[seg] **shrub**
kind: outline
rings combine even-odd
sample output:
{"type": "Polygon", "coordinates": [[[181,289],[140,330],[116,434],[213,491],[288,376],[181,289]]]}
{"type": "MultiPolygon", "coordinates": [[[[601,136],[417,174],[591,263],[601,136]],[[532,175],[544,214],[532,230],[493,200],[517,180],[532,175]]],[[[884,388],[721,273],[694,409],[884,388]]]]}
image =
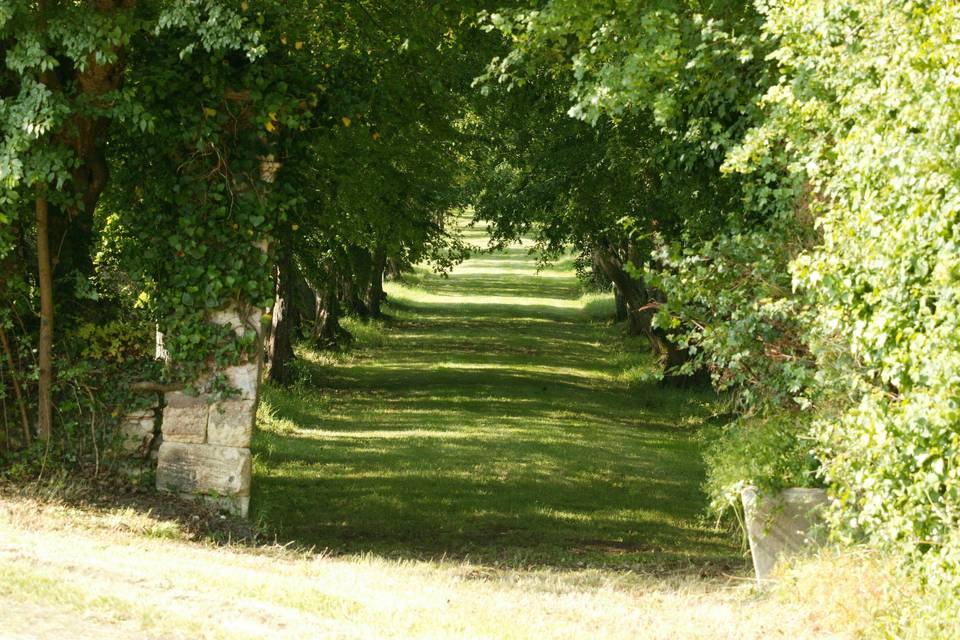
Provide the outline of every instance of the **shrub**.
{"type": "MultiPolygon", "coordinates": [[[[848,398],[848,408],[836,419],[818,421],[819,452],[836,500],[835,522],[853,539],[861,538],[911,554],[954,556],[955,532],[960,519],[960,331],[956,310],[960,292],[960,179],[956,171],[957,123],[960,119],[960,44],[955,37],[960,10],[954,3],[877,0],[822,0],[800,3],[770,3],[764,29],[780,46],[775,54],[783,79],[766,94],[766,122],[749,135],[739,157],[761,158],[780,145],[791,149],[793,169],[808,176],[812,206],[823,234],[822,244],[793,262],[794,281],[817,311],[808,340],[819,366],[818,380],[828,395],[848,398]]],[[[945,560],[948,572],[957,568],[945,560]]]]}
{"type": "Polygon", "coordinates": [[[788,487],[802,487],[823,486],[818,477],[819,462],[813,454],[813,441],[810,436],[810,417],[801,412],[781,412],[758,416],[737,418],[714,433],[705,453],[707,468],[706,490],[711,500],[711,510],[720,517],[730,508],[739,509],[741,490],[747,486],[755,486],[762,493],[773,493],[788,487]]]}

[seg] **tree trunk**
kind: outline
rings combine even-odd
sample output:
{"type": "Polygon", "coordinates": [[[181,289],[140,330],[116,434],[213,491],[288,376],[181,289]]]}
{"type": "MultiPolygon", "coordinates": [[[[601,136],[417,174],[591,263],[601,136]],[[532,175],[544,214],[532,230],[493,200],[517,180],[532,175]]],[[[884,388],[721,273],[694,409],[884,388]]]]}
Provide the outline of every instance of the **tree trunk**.
{"type": "Polygon", "coordinates": [[[394,258],[389,258],[386,260],[385,273],[385,279],[397,281],[402,279],[403,270],[404,268],[400,261],[394,258]]]}
{"type": "Polygon", "coordinates": [[[318,291],[316,295],[316,304],[313,337],[313,341],[319,348],[328,349],[336,348],[342,342],[351,340],[353,336],[340,325],[340,311],[335,278],[331,277],[326,284],[323,291],[318,291]]]}
{"type": "Polygon", "coordinates": [[[643,282],[632,277],[625,270],[622,262],[611,250],[598,251],[598,264],[611,281],[628,314],[630,335],[644,335],[650,340],[651,346],[659,356],[661,352],[660,338],[653,332],[652,321],[654,314],[654,308],[649,305],[649,300],[643,282]]]}
{"type": "Polygon", "coordinates": [[[378,245],[374,253],[371,272],[371,278],[367,296],[367,304],[371,317],[376,318],[383,318],[382,305],[385,295],[383,287],[383,281],[384,271],[386,267],[386,248],[382,245],[378,245]]]}
{"type": "Polygon", "coordinates": [[[666,372],[665,381],[674,384],[685,385],[701,377],[697,374],[690,376],[680,376],[670,374],[689,360],[689,353],[670,341],[662,331],[654,327],[652,322],[656,312],[657,301],[646,288],[643,281],[632,277],[625,269],[622,260],[611,250],[600,250],[598,254],[598,263],[612,282],[622,301],[628,315],[630,335],[644,335],[648,340],[654,353],[658,357],[666,372]]]}
{"type": "MultiPolygon", "coordinates": [[[[66,208],[49,205],[48,235],[57,247],[56,255],[51,256],[51,267],[59,277],[76,271],[86,277],[93,273],[94,216],[99,199],[109,180],[109,168],[106,156],[106,142],[111,120],[85,111],[75,111],[55,135],[54,140],[71,150],[78,161],[72,169],[70,189],[76,197],[75,203],[66,208]]],[[[42,83],[55,92],[71,92],[78,89],[84,101],[95,107],[106,107],[110,100],[106,96],[122,88],[126,63],[124,47],[117,47],[112,50],[114,57],[108,62],[91,55],[82,69],[66,66],[42,72],[42,83]]],[[[98,0],[91,5],[106,19],[119,12],[135,9],[137,0],[98,0]]],[[[74,296],[74,282],[73,278],[60,278],[58,294],[74,296]]],[[[41,12],[46,3],[39,2],[41,12]]]]}
{"type": "Polygon", "coordinates": [[[49,244],[49,206],[45,196],[39,194],[36,199],[38,278],[41,306],[38,351],[39,371],[37,429],[39,437],[45,441],[50,439],[52,432],[52,395],[54,376],[52,356],[54,327],[53,283],[49,244]]]}
{"type": "Polygon", "coordinates": [[[343,300],[347,306],[348,313],[365,320],[371,316],[370,310],[367,304],[366,297],[371,283],[371,268],[372,262],[371,255],[365,248],[351,247],[348,251],[348,265],[343,282],[343,300]]]}
{"type": "Polygon", "coordinates": [[[596,291],[605,291],[610,287],[611,283],[604,270],[601,264],[600,251],[596,248],[591,251],[590,257],[591,259],[591,267],[590,280],[596,291]]]}
{"type": "Polygon", "coordinates": [[[276,295],[272,314],[271,333],[266,345],[267,358],[269,365],[266,379],[283,386],[289,386],[294,380],[295,372],[293,366],[294,357],[293,340],[296,318],[293,299],[294,263],[292,253],[292,236],[288,231],[281,240],[280,250],[276,267],[276,295]]]}
{"type": "Polygon", "coordinates": [[[346,305],[346,310],[348,314],[364,319],[368,318],[369,311],[356,285],[351,278],[347,277],[343,282],[343,298],[346,305]]]}
{"type": "Polygon", "coordinates": [[[305,335],[305,331],[314,317],[316,306],[316,293],[294,261],[292,289],[292,298],[294,302],[290,309],[293,314],[295,331],[294,330],[294,340],[310,336],[305,335]]]}
{"type": "MultiPolygon", "coordinates": [[[[55,136],[56,141],[73,150],[78,161],[72,173],[72,188],[80,203],[68,216],[57,215],[54,225],[63,224],[63,229],[57,229],[58,254],[70,260],[70,266],[87,275],[92,272],[91,248],[94,210],[108,178],[104,148],[108,119],[75,114],[55,136]]],[[[45,195],[38,195],[35,200],[37,233],[38,282],[41,306],[38,345],[38,361],[39,365],[37,431],[42,440],[49,441],[52,433],[53,387],[55,376],[53,361],[54,314],[53,264],[50,248],[51,222],[50,205],[45,195]]],[[[78,88],[85,99],[97,106],[104,95],[118,89],[122,84],[124,64],[122,47],[114,50],[117,59],[105,65],[91,56],[83,70],[64,69],[59,72],[67,74],[66,81],[78,88]]],[[[133,8],[134,0],[116,3],[111,0],[100,0],[95,7],[105,15],[122,8],[133,8]]],[[[46,70],[41,75],[41,82],[53,92],[60,91],[62,82],[57,70],[46,70]]],[[[45,12],[47,4],[44,0],[37,2],[38,11],[45,12]]]]}
{"type": "Polygon", "coordinates": [[[15,398],[21,421],[22,434],[25,446],[29,446],[32,438],[31,433],[26,402],[22,393],[18,378],[18,368],[14,358],[6,332],[1,324],[0,326],[0,342],[9,365],[11,374],[11,383],[14,393],[15,398]]]}
{"type": "Polygon", "coordinates": [[[615,318],[616,322],[624,322],[628,320],[628,309],[624,298],[618,287],[614,286],[613,288],[616,310],[616,314],[615,318]]]}

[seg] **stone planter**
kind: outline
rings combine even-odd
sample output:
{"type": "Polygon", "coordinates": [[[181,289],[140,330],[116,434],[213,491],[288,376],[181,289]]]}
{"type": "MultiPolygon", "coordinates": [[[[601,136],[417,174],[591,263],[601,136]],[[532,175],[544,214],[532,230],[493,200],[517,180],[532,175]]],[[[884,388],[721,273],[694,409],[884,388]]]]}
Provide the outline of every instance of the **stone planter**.
{"type": "Polygon", "coordinates": [[[741,494],[747,532],[757,581],[762,583],[767,580],[778,560],[784,556],[797,553],[820,541],[812,538],[814,525],[820,524],[822,511],[828,500],[826,490],[809,488],[788,488],[773,496],[760,496],[755,487],[746,487],[741,494]]]}

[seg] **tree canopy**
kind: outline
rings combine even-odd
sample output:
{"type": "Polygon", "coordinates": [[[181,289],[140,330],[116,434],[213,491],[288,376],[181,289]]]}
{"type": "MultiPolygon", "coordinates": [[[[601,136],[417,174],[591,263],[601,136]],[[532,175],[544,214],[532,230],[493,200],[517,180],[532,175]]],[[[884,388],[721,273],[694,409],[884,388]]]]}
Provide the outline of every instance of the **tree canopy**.
{"type": "MultiPolygon", "coordinates": [[[[91,414],[108,422],[134,401],[134,383],[191,384],[210,371],[264,354],[275,384],[296,380],[295,345],[302,340],[331,349],[349,340],[341,315],[382,316],[385,280],[424,262],[443,272],[468,253],[450,221],[466,212],[489,224],[496,244],[531,235],[543,261],[573,251],[589,286],[614,289],[633,333],[646,336],[668,384],[710,379],[737,415],[710,449],[708,487],[718,507],[733,501],[748,482],[772,491],[793,484],[828,484],[833,495],[834,528],[842,538],[886,545],[937,569],[955,565],[960,486],[957,404],[960,340],[953,304],[957,295],[957,30],[960,8],[933,0],[697,1],[377,2],[362,0],[304,2],[113,0],[91,2],[11,0],[0,4],[0,300],[3,414],[20,428],[2,434],[4,455],[19,456],[38,437],[74,461],[110,431],[87,433],[91,414]],[[252,326],[224,327],[210,318],[228,305],[246,310],[252,326]],[[155,330],[162,334],[163,363],[149,352],[155,330]]],[[[229,384],[213,375],[213,390],[229,394],[229,384]]]]}

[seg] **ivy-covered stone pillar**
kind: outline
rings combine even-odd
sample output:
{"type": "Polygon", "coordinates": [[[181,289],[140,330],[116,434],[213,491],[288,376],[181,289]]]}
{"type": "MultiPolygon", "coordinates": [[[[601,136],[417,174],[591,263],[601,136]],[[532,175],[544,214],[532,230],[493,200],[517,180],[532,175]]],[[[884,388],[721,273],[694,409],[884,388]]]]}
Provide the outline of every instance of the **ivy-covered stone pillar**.
{"type": "MultiPolygon", "coordinates": [[[[169,323],[161,324],[169,333],[158,341],[158,354],[170,364],[176,378],[193,381],[183,387],[165,389],[156,479],[158,489],[207,499],[225,510],[246,518],[249,509],[251,478],[251,443],[256,413],[264,347],[264,308],[272,303],[275,295],[269,247],[271,220],[277,217],[268,197],[282,163],[271,153],[251,157],[235,150],[233,164],[225,167],[218,164],[201,179],[186,181],[200,192],[183,204],[202,233],[183,234],[194,241],[177,240],[186,247],[178,256],[193,256],[175,281],[183,295],[166,298],[169,323]],[[210,207],[209,215],[197,215],[196,201],[210,207]],[[207,306],[224,305],[216,312],[205,312],[207,306]],[[235,159],[249,157],[250,163],[235,159]],[[187,333],[175,333],[179,327],[187,333]]],[[[226,97],[239,111],[248,107],[250,92],[231,92],[226,97]]],[[[244,151],[271,147],[259,134],[244,141],[244,151]]],[[[218,139],[210,144],[236,145],[236,132],[231,131],[226,140],[218,139]]],[[[207,156],[221,163],[221,153],[207,156]]]]}
{"type": "MultiPolygon", "coordinates": [[[[256,356],[245,362],[216,371],[206,380],[196,386],[207,391],[194,396],[184,390],[166,392],[161,431],[163,439],[158,453],[157,489],[189,496],[201,496],[228,512],[244,517],[248,515],[251,477],[251,459],[250,448],[257,407],[262,348],[252,349],[256,356]]],[[[240,335],[252,330],[257,332],[257,345],[261,344],[261,310],[254,310],[245,315],[236,309],[228,309],[212,314],[211,323],[230,327],[240,335]]]]}

